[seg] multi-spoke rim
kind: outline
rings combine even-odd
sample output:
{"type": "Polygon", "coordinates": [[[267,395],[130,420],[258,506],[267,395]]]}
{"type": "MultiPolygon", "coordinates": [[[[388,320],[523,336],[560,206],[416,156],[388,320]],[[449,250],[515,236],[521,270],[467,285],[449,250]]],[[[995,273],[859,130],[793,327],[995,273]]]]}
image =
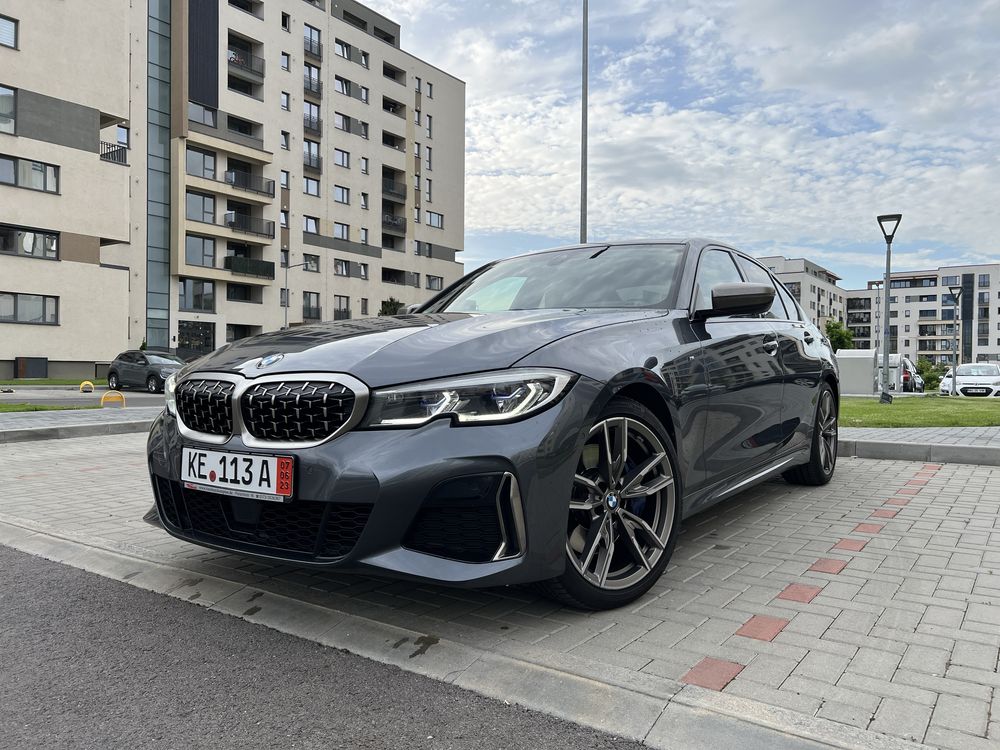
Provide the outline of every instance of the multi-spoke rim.
{"type": "Polygon", "coordinates": [[[820,432],[819,444],[821,467],[827,475],[833,471],[837,456],[838,444],[838,420],[836,407],[832,392],[828,390],[824,390],[821,396],[818,412],[816,429],[820,432]]]}
{"type": "Polygon", "coordinates": [[[647,425],[631,417],[612,417],[596,423],[590,431],[578,464],[571,498],[566,548],[569,561],[588,582],[602,589],[622,589],[634,585],[646,577],[659,561],[665,549],[674,523],[676,492],[672,467],[663,443],[647,425]]]}

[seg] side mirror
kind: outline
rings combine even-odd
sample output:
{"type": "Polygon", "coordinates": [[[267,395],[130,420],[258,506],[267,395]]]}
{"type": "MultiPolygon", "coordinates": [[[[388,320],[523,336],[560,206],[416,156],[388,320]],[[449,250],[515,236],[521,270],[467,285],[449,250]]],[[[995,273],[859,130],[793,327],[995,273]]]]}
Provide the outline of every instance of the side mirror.
{"type": "Polygon", "coordinates": [[[416,312],[422,305],[419,303],[416,303],[405,306],[402,311],[405,314],[411,314],[416,312]]]}
{"type": "Polygon", "coordinates": [[[771,308],[775,295],[774,288],[766,284],[744,282],[719,284],[712,288],[712,308],[708,310],[697,310],[694,316],[699,319],[736,315],[745,315],[760,314],[766,312],[771,308]]]}

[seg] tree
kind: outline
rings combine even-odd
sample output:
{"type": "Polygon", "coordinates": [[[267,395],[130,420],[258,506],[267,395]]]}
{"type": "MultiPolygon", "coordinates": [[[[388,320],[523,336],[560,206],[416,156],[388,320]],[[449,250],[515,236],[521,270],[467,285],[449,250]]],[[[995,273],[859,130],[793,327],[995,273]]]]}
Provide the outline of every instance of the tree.
{"type": "Polygon", "coordinates": [[[843,325],[840,321],[829,319],[825,326],[825,332],[827,337],[830,341],[834,352],[843,349],[854,349],[852,333],[847,329],[843,325]]]}
{"type": "Polygon", "coordinates": [[[941,379],[947,369],[947,365],[934,365],[925,357],[920,357],[916,364],[918,372],[923,379],[925,391],[933,392],[937,390],[941,379]]]}
{"type": "Polygon", "coordinates": [[[388,300],[383,300],[378,316],[388,316],[397,315],[404,306],[404,303],[391,296],[388,300]]]}

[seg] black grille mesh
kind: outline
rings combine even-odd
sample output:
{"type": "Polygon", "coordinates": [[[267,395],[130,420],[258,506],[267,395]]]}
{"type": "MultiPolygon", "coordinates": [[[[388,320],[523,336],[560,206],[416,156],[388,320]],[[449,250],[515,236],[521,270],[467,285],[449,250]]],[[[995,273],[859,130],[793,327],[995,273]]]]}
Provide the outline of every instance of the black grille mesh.
{"type": "Polygon", "coordinates": [[[241,398],[241,410],[246,429],[255,438],[267,440],[297,442],[322,440],[330,436],[349,419],[354,407],[354,393],[341,384],[326,382],[274,382],[254,384],[241,398]]]}
{"type": "Polygon", "coordinates": [[[176,394],[177,411],[185,426],[193,430],[208,434],[229,436],[232,432],[232,395],[235,385],[224,381],[196,379],[184,381],[177,387],[176,394]]]}
{"type": "Polygon", "coordinates": [[[501,480],[500,475],[483,475],[450,480],[436,487],[424,503],[408,530],[403,543],[405,547],[416,551],[466,562],[486,562],[492,560],[503,540],[496,500],[501,480]]]}

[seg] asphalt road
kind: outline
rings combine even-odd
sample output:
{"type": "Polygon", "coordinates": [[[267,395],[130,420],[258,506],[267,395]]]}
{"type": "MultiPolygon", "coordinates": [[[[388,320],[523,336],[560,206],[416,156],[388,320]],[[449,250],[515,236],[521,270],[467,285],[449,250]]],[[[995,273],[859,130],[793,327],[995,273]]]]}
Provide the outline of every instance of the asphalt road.
{"type": "MultiPolygon", "coordinates": [[[[2,386],[6,388],[12,388],[15,393],[0,393],[0,403],[25,403],[56,406],[70,406],[99,405],[102,395],[108,390],[102,386],[92,393],[81,393],[75,389],[36,389],[20,386],[2,386]]],[[[122,391],[127,406],[162,406],[164,402],[163,394],[152,394],[139,389],[122,391]]]]}
{"type": "Polygon", "coordinates": [[[5,748],[256,748],[472,748],[476,749],[607,748],[638,750],[642,745],[478,695],[471,692],[198,607],[0,546],[0,747],[5,748]]]}

